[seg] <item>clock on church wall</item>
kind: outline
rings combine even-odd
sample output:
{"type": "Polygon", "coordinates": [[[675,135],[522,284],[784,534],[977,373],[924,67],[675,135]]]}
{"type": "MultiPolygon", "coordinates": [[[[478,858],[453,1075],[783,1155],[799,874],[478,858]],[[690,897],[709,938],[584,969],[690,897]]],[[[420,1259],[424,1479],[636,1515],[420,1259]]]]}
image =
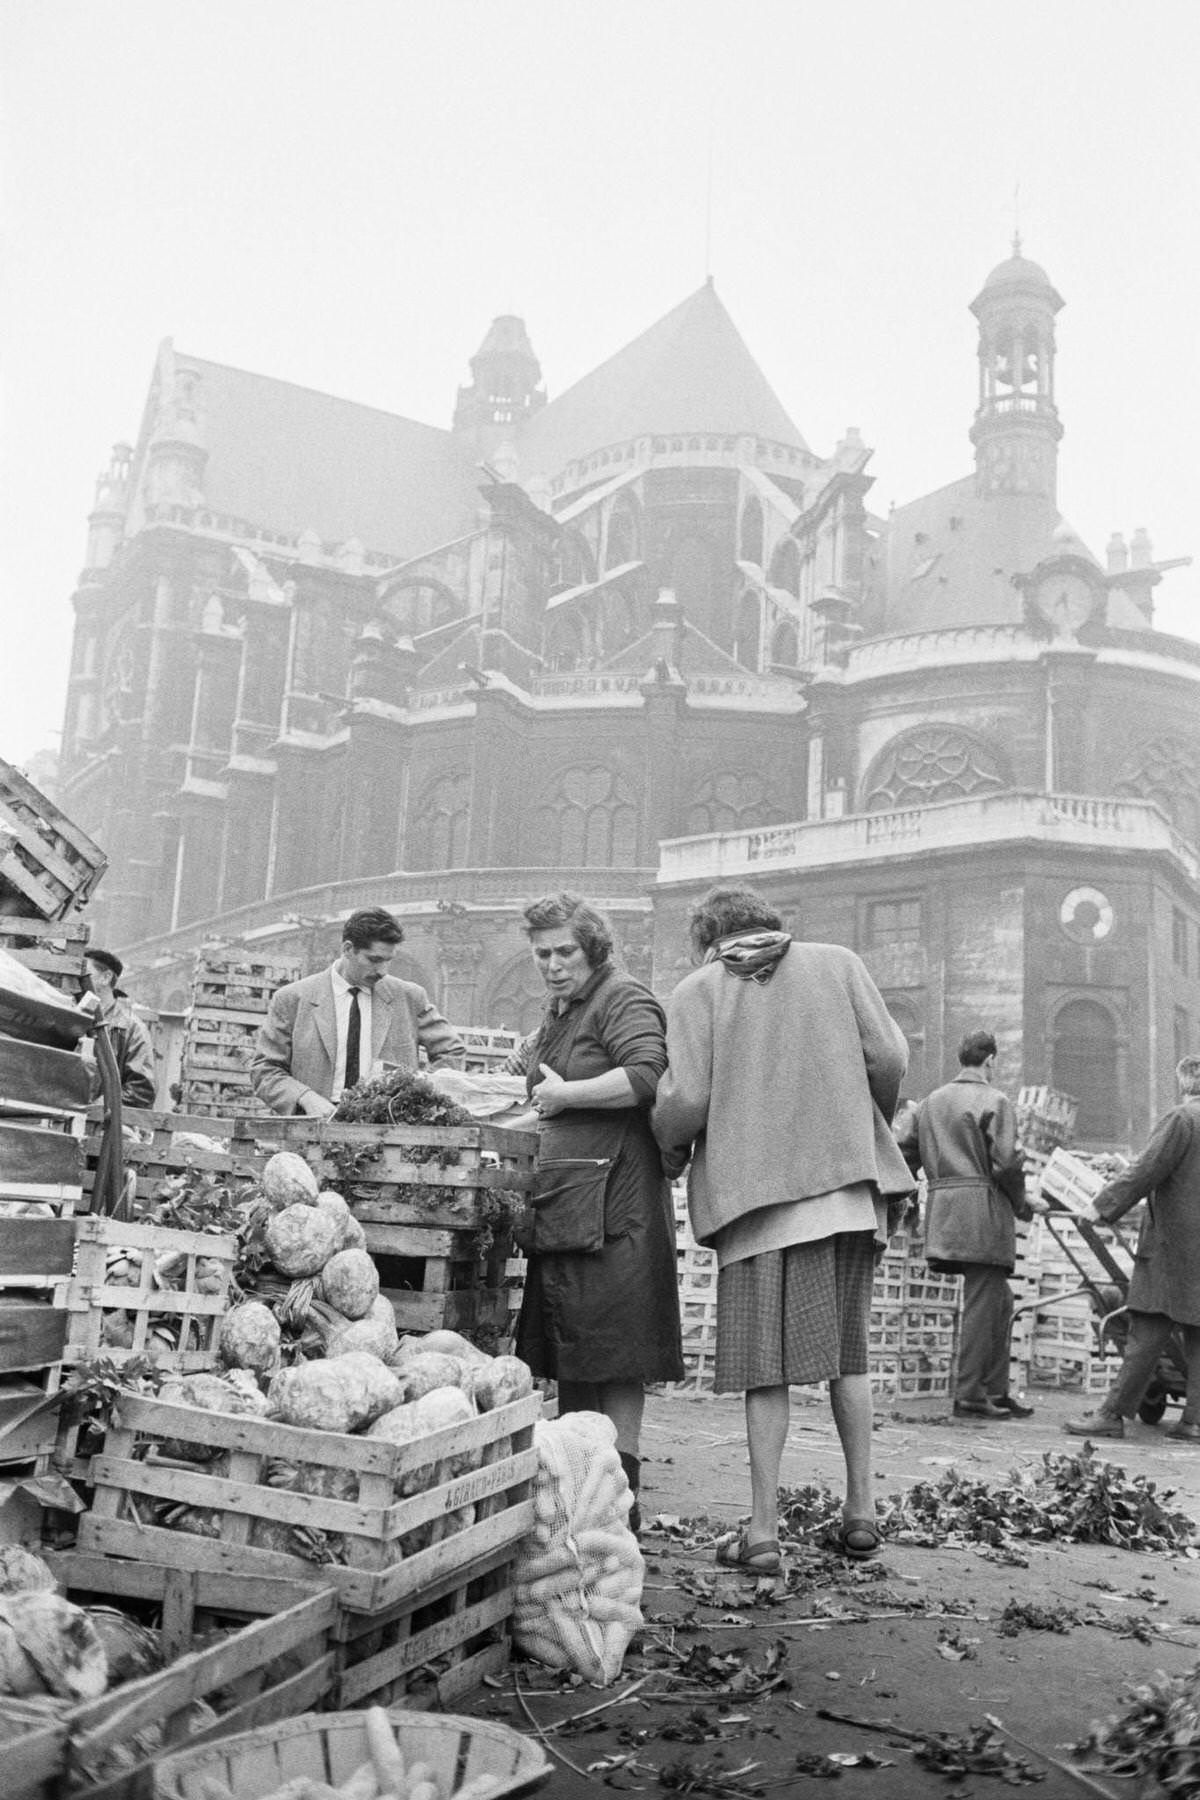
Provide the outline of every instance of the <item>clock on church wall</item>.
{"type": "Polygon", "coordinates": [[[1066,894],[1059,908],[1059,919],[1064,932],[1075,942],[1089,944],[1101,942],[1109,936],[1114,927],[1114,908],[1104,892],[1092,887],[1076,887],[1066,894]]]}

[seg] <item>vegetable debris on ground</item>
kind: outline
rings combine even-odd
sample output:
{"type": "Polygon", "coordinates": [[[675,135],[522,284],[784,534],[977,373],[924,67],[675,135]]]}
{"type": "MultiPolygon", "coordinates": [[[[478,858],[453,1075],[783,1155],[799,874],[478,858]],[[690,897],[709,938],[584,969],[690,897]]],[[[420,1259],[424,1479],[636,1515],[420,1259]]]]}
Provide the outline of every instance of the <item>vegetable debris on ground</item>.
{"type": "Polygon", "coordinates": [[[1153,1681],[1131,1688],[1125,1710],[1092,1727],[1086,1739],[1075,1748],[1077,1758],[1098,1758],[1104,1773],[1138,1779],[1138,1794],[1169,1796],[1177,1800],[1200,1793],[1200,1662],[1184,1675],[1171,1678],[1160,1672],[1153,1681]]]}
{"type": "MultiPolygon", "coordinates": [[[[1092,1446],[1086,1443],[1077,1454],[1046,1452],[1037,1468],[1012,1470],[1006,1483],[994,1486],[949,1468],[940,1480],[919,1482],[903,1493],[890,1496],[879,1517],[884,1540],[923,1547],[972,1543],[1003,1550],[1012,1538],[1102,1543],[1141,1552],[1174,1552],[1197,1546],[1197,1522],[1170,1504],[1174,1494],[1139,1474],[1130,1478],[1122,1467],[1100,1460],[1092,1446]]],[[[827,1487],[810,1485],[780,1492],[781,1533],[790,1540],[805,1537],[827,1542],[840,1526],[841,1502],[827,1487]]]]}

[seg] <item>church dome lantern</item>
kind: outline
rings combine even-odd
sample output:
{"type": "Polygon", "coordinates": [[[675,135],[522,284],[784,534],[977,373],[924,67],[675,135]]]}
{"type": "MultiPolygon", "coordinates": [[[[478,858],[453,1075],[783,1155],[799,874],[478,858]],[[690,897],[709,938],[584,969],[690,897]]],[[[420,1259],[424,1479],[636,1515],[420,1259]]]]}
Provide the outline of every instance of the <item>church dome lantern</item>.
{"type": "Polygon", "coordinates": [[[982,495],[1033,494],[1053,500],[1056,490],[1057,445],[1063,430],[1057,411],[1054,390],[1055,318],[1064,303],[1040,265],[1023,256],[1016,236],[1011,257],[992,270],[970,308],[979,322],[979,397],[971,435],[977,454],[977,484],[982,495]]]}

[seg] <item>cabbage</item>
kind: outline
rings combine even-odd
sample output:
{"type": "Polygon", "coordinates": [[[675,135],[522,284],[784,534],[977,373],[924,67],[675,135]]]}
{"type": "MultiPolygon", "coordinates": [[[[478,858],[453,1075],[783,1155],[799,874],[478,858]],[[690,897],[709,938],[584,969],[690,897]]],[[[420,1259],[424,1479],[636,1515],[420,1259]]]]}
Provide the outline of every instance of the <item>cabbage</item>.
{"type": "Polygon", "coordinates": [[[353,1377],[362,1384],[362,1409],[364,1416],[355,1428],[371,1422],[401,1403],[402,1393],[399,1379],[377,1355],[362,1351],[349,1351],[341,1354],[336,1360],[341,1370],[348,1370],[353,1377]]]}
{"type": "Polygon", "coordinates": [[[403,1386],[403,1398],[407,1401],[414,1401],[438,1388],[459,1386],[463,1382],[464,1366],[459,1358],[435,1353],[423,1353],[410,1358],[397,1371],[403,1386]]]}
{"type": "Polygon", "coordinates": [[[414,1340],[418,1353],[435,1353],[447,1355],[468,1363],[488,1364],[493,1360],[489,1355],[460,1334],[448,1329],[438,1329],[425,1334],[422,1338],[414,1340]]]}
{"type": "Polygon", "coordinates": [[[341,1233],[338,1221],[329,1211],[310,1204],[289,1204],[268,1219],[264,1234],[264,1243],[274,1265],[281,1274],[294,1278],[316,1275],[335,1253],[341,1233]]]}
{"type": "Polygon", "coordinates": [[[533,1392],[533,1377],[528,1365],[512,1355],[488,1359],[485,1365],[469,1368],[467,1389],[480,1412],[493,1411],[533,1392]]]}
{"type": "Polygon", "coordinates": [[[56,1590],[57,1584],[54,1575],[42,1559],[19,1544],[0,1544],[0,1596],[38,1590],[56,1590]]]}
{"type": "Polygon", "coordinates": [[[340,1357],[352,1351],[369,1351],[391,1365],[398,1338],[394,1308],[385,1295],[380,1294],[373,1303],[368,1313],[362,1318],[330,1329],[326,1345],[326,1355],[332,1358],[340,1357]]]}
{"type": "Polygon", "coordinates": [[[380,1292],[379,1274],[373,1259],[363,1249],[349,1249],[336,1252],[320,1272],[319,1295],[332,1307],[347,1319],[355,1320],[366,1317],[380,1292]]]}
{"type": "Polygon", "coordinates": [[[337,1363],[324,1359],[315,1359],[283,1370],[272,1382],[269,1397],[279,1417],[288,1425],[348,1434],[358,1422],[363,1384],[360,1377],[356,1382],[353,1370],[344,1371],[337,1363]]]}
{"type": "Polygon", "coordinates": [[[295,1204],[314,1205],[317,1201],[319,1189],[316,1177],[306,1161],[295,1152],[281,1151],[271,1156],[264,1167],[262,1178],[263,1194],[275,1210],[295,1204]]]}
{"type": "Polygon", "coordinates": [[[14,1594],[0,1600],[0,1693],[21,1697],[49,1693],[62,1698],[81,1700],[98,1698],[108,1687],[108,1660],[97,1631],[84,1610],[56,1593],[41,1590],[14,1594]]]}
{"type": "Polygon", "coordinates": [[[279,1324],[272,1310],[260,1301],[247,1301],[231,1309],[221,1320],[217,1348],[220,1362],[267,1377],[278,1367],[280,1357],[281,1333],[279,1324]]]}

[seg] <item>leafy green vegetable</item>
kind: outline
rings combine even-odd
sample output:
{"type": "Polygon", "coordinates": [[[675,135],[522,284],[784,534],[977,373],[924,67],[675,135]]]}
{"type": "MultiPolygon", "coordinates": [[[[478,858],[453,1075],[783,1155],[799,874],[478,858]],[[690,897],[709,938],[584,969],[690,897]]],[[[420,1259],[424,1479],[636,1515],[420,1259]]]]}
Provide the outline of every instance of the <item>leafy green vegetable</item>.
{"type": "Polygon", "coordinates": [[[429,1081],[412,1072],[398,1070],[361,1082],[341,1095],[333,1117],[334,1122],[377,1123],[447,1127],[473,1124],[471,1115],[437,1090],[429,1081]]]}

